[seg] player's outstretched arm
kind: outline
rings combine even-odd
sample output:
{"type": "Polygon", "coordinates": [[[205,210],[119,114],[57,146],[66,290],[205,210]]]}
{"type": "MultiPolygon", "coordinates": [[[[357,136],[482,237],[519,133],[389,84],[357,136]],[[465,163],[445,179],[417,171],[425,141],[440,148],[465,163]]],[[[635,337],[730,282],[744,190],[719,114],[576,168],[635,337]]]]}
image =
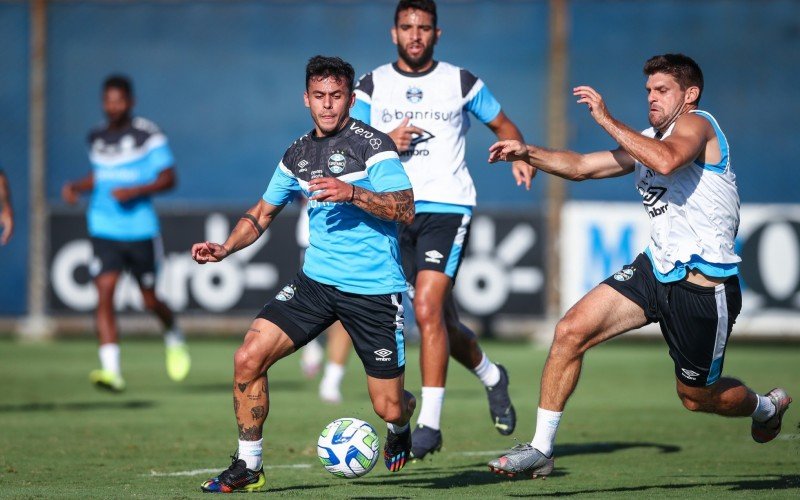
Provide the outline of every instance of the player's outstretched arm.
{"type": "Polygon", "coordinates": [[[2,232],[0,235],[0,244],[5,245],[10,239],[13,233],[14,226],[13,209],[11,204],[10,191],[7,179],[4,174],[5,173],[0,172],[0,227],[2,227],[2,232]]]}
{"type": "Polygon", "coordinates": [[[237,251],[247,247],[258,239],[266,230],[283,207],[270,204],[261,199],[257,204],[248,210],[240,219],[225,242],[220,244],[207,241],[194,244],[191,249],[192,258],[200,264],[220,261],[237,251]]]}
{"type": "Polygon", "coordinates": [[[309,184],[310,191],[314,193],[310,198],[311,200],[335,202],[351,202],[356,206],[377,217],[386,220],[399,222],[407,225],[413,222],[415,213],[412,189],[389,192],[375,192],[349,184],[332,177],[326,177],[311,180],[309,184]]]}
{"type": "MultiPolygon", "coordinates": [[[[499,140],[515,140],[525,142],[521,133],[514,123],[507,117],[503,111],[500,111],[498,115],[491,121],[487,125],[495,134],[499,140]]],[[[516,182],[517,186],[524,185],[527,191],[530,189],[532,180],[536,173],[536,168],[530,164],[523,161],[512,161],[512,174],[516,182]]]]}
{"type": "Polygon", "coordinates": [[[625,175],[633,171],[634,161],[630,155],[621,149],[583,154],[571,151],[558,151],[531,145],[526,145],[519,141],[509,140],[496,142],[489,148],[489,162],[493,163],[501,161],[523,161],[544,172],[569,180],[580,181],[588,179],[600,179],[625,175]]]}
{"type": "Polygon", "coordinates": [[[157,177],[152,183],[136,186],[115,189],[112,193],[116,200],[122,203],[129,201],[133,199],[158,193],[167,191],[174,188],[176,184],[176,176],[174,166],[161,171],[157,177]]]}
{"type": "Polygon", "coordinates": [[[578,103],[586,104],[593,118],[629,155],[656,172],[665,175],[689,163],[700,155],[713,131],[708,121],[701,117],[691,114],[684,114],[678,117],[673,130],[669,137],[663,140],[647,137],[629,127],[611,116],[601,95],[590,86],[580,86],[573,89],[573,94],[578,97],[578,103]]]}
{"type": "Polygon", "coordinates": [[[67,203],[71,205],[77,203],[81,193],[91,191],[94,185],[93,173],[89,173],[87,176],[79,180],[65,183],[62,189],[62,199],[67,203]]]}

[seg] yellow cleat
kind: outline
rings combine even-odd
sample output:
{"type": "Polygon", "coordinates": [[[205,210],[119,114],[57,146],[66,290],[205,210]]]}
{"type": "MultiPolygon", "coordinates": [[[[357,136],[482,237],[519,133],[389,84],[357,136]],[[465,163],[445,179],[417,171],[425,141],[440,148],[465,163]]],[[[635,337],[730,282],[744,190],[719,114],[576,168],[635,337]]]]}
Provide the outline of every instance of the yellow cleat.
{"type": "Polygon", "coordinates": [[[89,378],[90,380],[97,388],[106,390],[117,393],[124,391],[126,384],[123,378],[119,375],[112,372],[100,369],[90,371],[89,378]]]}
{"type": "Polygon", "coordinates": [[[191,359],[185,344],[180,344],[167,347],[166,350],[166,366],[168,375],[170,379],[176,382],[181,382],[187,377],[191,366],[191,359]]]}

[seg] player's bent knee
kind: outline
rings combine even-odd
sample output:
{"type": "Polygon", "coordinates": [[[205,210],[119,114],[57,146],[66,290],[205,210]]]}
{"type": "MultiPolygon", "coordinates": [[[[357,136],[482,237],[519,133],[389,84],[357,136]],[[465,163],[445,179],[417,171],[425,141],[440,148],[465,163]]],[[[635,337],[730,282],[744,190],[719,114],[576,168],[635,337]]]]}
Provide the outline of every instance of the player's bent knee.
{"type": "Polygon", "coordinates": [[[569,357],[582,354],[586,349],[586,335],[577,327],[577,323],[566,316],[558,322],[555,329],[555,334],[551,350],[556,355],[569,357]]]}
{"type": "Polygon", "coordinates": [[[679,387],[678,391],[678,395],[684,407],[688,410],[693,412],[704,411],[713,403],[714,395],[712,390],[704,388],[686,389],[679,387]]]}
{"type": "Polygon", "coordinates": [[[442,322],[443,320],[442,308],[440,306],[432,304],[428,301],[418,300],[414,300],[414,311],[417,322],[421,324],[429,324],[437,322],[442,322]]]}
{"type": "Polygon", "coordinates": [[[401,406],[398,401],[393,402],[388,400],[383,400],[374,404],[374,410],[379,417],[386,422],[397,422],[401,420],[403,415],[401,406]]]}
{"type": "Polygon", "coordinates": [[[249,380],[257,377],[261,374],[264,361],[264,356],[253,352],[245,346],[241,346],[236,352],[234,356],[234,365],[236,378],[249,380]]]}

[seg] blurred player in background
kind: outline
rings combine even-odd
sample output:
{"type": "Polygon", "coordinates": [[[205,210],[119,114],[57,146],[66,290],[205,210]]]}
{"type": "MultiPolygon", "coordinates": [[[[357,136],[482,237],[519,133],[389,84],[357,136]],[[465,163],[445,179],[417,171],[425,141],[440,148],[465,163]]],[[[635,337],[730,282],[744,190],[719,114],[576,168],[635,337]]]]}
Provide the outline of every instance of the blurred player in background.
{"type": "Polygon", "coordinates": [[[234,358],[234,410],[239,430],[238,452],[229,468],[201,485],[205,492],[260,491],[266,483],[262,465],[263,426],[270,409],[267,372],[274,363],[302,347],[339,319],[351,337],[367,374],[367,385],[375,413],[387,422],[388,432],[384,448],[385,467],[393,472],[400,470],[408,459],[411,444],[410,421],[416,401],[404,388],[404,367],[403,311],[399,296],[406,286],[399,257],[397,222],[409,224],[414,218],[413,192],[394,145],[386,135],[348,116],[354,101],[354,72],[352,66],[339,58],[315,56],[307,64],[305,104],[310,110],[314,128],[291,145],[281,160],[261,200],[244,215],[223,244],[206,242],[193,245],[192,256],[200,264],[220,261],[257,240],[283,208],[299,190],[308,197],[310,240],[301,271],[258,313],[234,358]]]}
{"type": "Polygon", "coordinates": [[[9,184],[4,171],[0,168],[0,227],[2,227],[2,233],[0,233],[0,244],[4,245],[8,243],[13,233],[14,225],[13,209],[11,203],[11,194],[9,184]]]}
{"type": "Polygon", "coordinates": [[[740,202],[728,142],[713,115],[698,108],[703,88],[703,74],[694,60],[681,54],[666,54],[651,58],[644,65],[650,128],[639,133],[612,117],[599,93],[589,86],[577,86],[573,91],[579,102],[587,105],[592,117],[620,146],[615,150],[583,154],[526,146],[518,141],[501,141],[491,146],[489,162],[523,160],[542,171],[571,180],[600,179],[635,173],[634,181],[651,223],[650,245],[631,263],[598,285],[573,306],[556,326],[555,335],[542,376],[535,436],[530,444],[521,444],[489,464],[493,471],[508,475],[546,476],[554,470],[553,445],[565,404],[577,385],[584,354],[590,347],[647,324],[658,321],[673,360],[677,392],[686,409],[733,417],[752,417],[751,435],[756,442],[765,443],[775,438],[780,431],[782,418],[792,399],[779,387],[761,397],[737,379],[721,376],[727,342],[742,302],[738,273],[739,256],[735,252],[735,238],[738,230],[740,202]]]}
{"type": "MultiPolygon", "coordinates": [[[[476,200],[476,192],[464,159],[466,133],[469,127],[469,113],[490,128],[498,138],[522,140],[522,135],[481,80],[468,71],[433,58],[434,47],[442,33],[437,24],[436,4],[431,0],[403,0],[398,3],[391,35],[398,52],[398,61],[380,67],[362,77],[356,87],[357,100],[352,115],[387,133],[395,142],[405,169],[414,187],[416,218],[413,224],[401,227],[400,239],[403,263],[421,339],[422,403],[413,437],[412,456],[420,459],[442,447],[440,424],[449,355],[475,374],[486,387],[493,424],[502,435],[512,434],[516,423],[516,415],[508,394],[508,375],[502,366],[492,363],[478,345],[475,334],[459,321],[452,289],[468,243],[471,217],[476,200]]],[[[516,162],[511,170],[518,184],[529,188],[534,170],[524,162],[516,162]]]]}
{"type": "Polygon", "coordinates": [[[172,380],[181,381],[187,377],[190,367],[190,359],[182,333],[178,328],[172,311],[155,293],[157,267],[163,253],[158,219],[150,196],[173,189],[176,181],[173,156],[165,136],[155,124],[143,118],[133,116],[134,96],[131,82],[126,76],[112,75],[105,80],[102,89],[102,105],[107,121],[100,127],[91,131],[88,138],[90,161],[93,169],[85,178],[64,184],[61,197],[69,204],[75,204],[82,193],[91,192],[91,197],[87,213],[88,229],[94,253],[90,268],[98,294],[96,321],[101,369],[90,372],[90,380],[99,387],[116,392],[124,390],[125,382],[121,374],[119,336],[114,305],[114,293],[121,273],[127,270],[138,280],[145,308],[156,315],[165,331],[167,373],[172,380]]]}

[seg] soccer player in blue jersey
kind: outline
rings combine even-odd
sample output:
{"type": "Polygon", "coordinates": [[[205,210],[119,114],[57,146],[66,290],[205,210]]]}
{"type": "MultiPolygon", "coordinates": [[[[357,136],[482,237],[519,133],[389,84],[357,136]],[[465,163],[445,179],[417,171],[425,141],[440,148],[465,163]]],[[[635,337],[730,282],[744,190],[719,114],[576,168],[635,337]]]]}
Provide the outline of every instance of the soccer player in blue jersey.
{"type": "Polygon", "coordinates": [[[167,373],[175,382],[185,379],[190,368],[190,357],[172,311],[155,293],[157,261],[163,252],[158,219],[150,196],[173,189],[175,182],[174,159],[165,136],[153,122],[132,115],[134,100],[132,84],[126,76],[112,75],[105,80],[102,89],[102,104],[107,120],[102,126],[91,131],[88,138],[92,171],[84,178],[64,184],[61,197],[69,204],[76,204],[81,193],[90,192],[91,198],[87,212],[88,230],[92,243],[94,255],[90,268],[98,294],[96,321],[101,369],[90,372],[90,379],[96,386],[115,392],[124,390],[125,382],[121,374],[119,338],[113,301],[115,289],[122,271],[129,270],[138,281],[145,307],[157,316],[165,330],[167,373]]]}
{"type": "Polygon", "coordinates": [[[4,172],[0,168],[0,225],[3,229],[0,235],[0,245],[4,245],[8,243],[13,233],[14,221],[10,195],[10,190],[8,182],[4,172]]]}
{"type": "MultiPolygon", "coordinates": [[[[421,339],[422,402],[413,436],[412,456],[419,459],[442,448],[442,434],[440,424],[449,355],[474,373],[486,388],[492,422],[501,435],[512,434],[516,424],[516,415],[508,393],[509,379],[504,367],[492,362],[479,346],[475,334],[459,321],[452,289],[468,243],[473,208],[476,203],[476,191],[465,161],[465,139],[471,114],[490,129],[498,138],[522,140],[522,135],[481,80],[467,70],[433,58],[434,48],[442,32],[437,25],[436,3],[431,0],[401,0],[397,5],[391,35],[399,53],[396,62],[381,66],[359,79],[353,116],[388,134],[395,143],[414,190],[416,216],[415,223],[401,227],[400,240],[403,263],[421,339]]],[[[522,161],[511,166],[517,183],[529,187],[534,170],[522,161]]]]}
{"type": "Polygon", "coordinates": [[[375,413],[387,422],[388,433],[384,449],[385,465],[392,473],[405,466],[411,447],[409,422],[415,406],[414,396],[404,390],[404,365],[403,312],[400,293],[406,289],[397,240],[397,223],[410,224],[414,218],[413,193],[391,138],[348,115],[355,99],[353,66],[336,57],[316,56],[309,60],[306,70],[305,104],[310,110],[314,128],[291,144],[275,170],[262,198],[244,214],[224,243],[202,242],[192,246],[192,257],[200,264],[220,261],[256,241],[298,190],[308,197],[310,239],[302,270],[257,314],[234,357],[233,404],[239,431],[238,453],[229,468],[201,485],[204,492],[260,491],[267,485],[262,466],[263,427],[269,410],[268,370],[275,362],[302,347],[339,319],[347,330],[367,373],[367,386],[375,413]]]}

